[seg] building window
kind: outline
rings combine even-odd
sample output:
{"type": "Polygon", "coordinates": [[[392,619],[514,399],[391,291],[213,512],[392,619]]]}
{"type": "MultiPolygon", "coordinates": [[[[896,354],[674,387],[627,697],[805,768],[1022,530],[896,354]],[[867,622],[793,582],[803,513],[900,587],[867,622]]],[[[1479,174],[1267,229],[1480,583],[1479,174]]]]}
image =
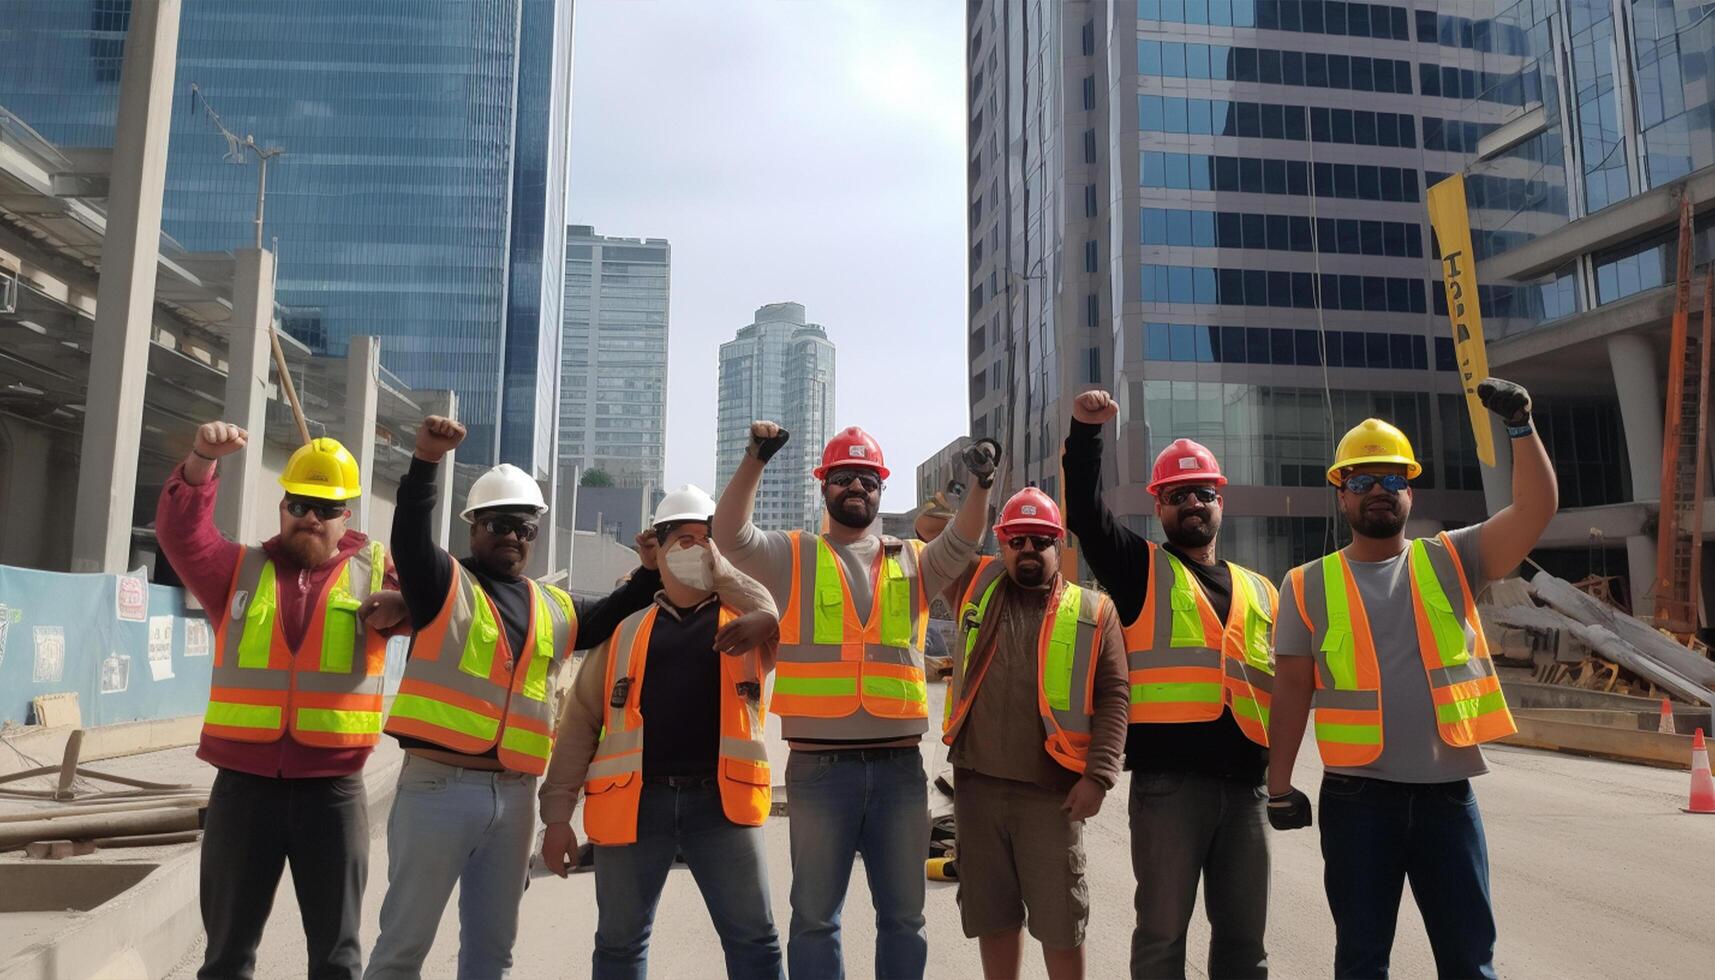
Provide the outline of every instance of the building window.
{"type": "Polygon", "coordinates": [[[1084,246],[1084,267],[1086,273],[1097,273],[1099,266],[1098,241],[1089,239],[1084,246]]]}
{"type": "Polygon", "coordinates": [[[1082,54],[1087,57],[1095,55],[1095,26],[1093,20],[1087,20],[1081,28],[1082,54]]]}
{"type": "Polygon", "coordinates": [[[1088,75],[1083,80],[1082,86],[1083,96],[1083,110],[1088,111],[1094,110],[1096,103],[1096,83],[1093,75],[1088,75]]]}
{"type": "Polygon", "coordinates": [[[1100,301],[1099,294],[1091,293],[1086,296],[1086,326],[1092,328],[1098,327],[1100,323],[1100,301]]]}
{"type": "Polygon", "coordinates": [[[1093,164],[1097,162],[1097,143],[1094,129],[1088,129],[1083,133],[1084,159],[1086,163],[1093,164]]]}
{"type": "Polygon", "coordinates": [[[1084,198],[1085,216],[1092,218],[1098,216],[1099,204],[1097,185],[1088,183],[1085,188],[1084,198]]]}
{"type": "Polygon", "coordinates": [[[1096,347],[1087,348],[1086,356],[1087,366],[1087,373],[1086,382],[1092,384],[1100,384],[1102,380],[1100,353],[1100,349],[1096,347]]]}

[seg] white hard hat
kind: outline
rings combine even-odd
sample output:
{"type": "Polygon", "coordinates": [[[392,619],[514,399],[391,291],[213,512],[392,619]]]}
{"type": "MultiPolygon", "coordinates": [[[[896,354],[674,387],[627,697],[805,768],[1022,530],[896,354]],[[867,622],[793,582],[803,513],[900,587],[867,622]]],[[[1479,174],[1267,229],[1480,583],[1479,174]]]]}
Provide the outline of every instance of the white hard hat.
{"type": "Polygon", "coordinates": [[[490,508],[533,508],[539,516],[549,510],[537,483],[522,470],[511,464],[503,463],[492,468],[476,480],[469,493],[461,517],[468,522],[472,522],[474,512],[490,508]]]}
{"type": "Polygon", "coordinates": [[[657,508],[652,522],[655,526],[678,521],[710,521],[716,508],[716,503],[707,492],[692,484],[687,484],[664,496],[657,508]]]}

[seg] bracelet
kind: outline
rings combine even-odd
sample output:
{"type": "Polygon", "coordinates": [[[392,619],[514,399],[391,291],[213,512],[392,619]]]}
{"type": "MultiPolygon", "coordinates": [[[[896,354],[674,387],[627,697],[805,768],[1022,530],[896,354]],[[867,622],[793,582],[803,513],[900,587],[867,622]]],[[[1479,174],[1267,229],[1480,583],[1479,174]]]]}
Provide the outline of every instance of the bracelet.
{"type": "Polygon", "coordinates": [[[211,462],[217,462],[217,457],[205,455],[193,447],[192,454],[204,460],[211,462]]]}
{"type": "Polygon", "coordinates": [[[1506,426],[1506,428],[1509,438],[1514,439],[1524,438],[1533,434],[1534,430],[1532,422],[1527,419],[1522,425],[1516,426],[1506,426]]]}

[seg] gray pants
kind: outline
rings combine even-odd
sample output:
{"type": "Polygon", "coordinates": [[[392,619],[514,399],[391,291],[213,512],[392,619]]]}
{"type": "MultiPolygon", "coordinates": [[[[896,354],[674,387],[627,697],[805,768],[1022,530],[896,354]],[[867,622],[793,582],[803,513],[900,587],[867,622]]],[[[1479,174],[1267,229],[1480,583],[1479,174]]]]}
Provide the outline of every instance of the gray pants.
{"type": "Polygon", "coordinates": [[[1195,907],[1200,878],[1206,886],[1205,904],[1212,931],[1207,970],[1211,978],[1267,977],[1267,962],[1264,942],[1269,884],[1269,860],[1265,793],[1260,786],[1200,774],[1133,772],[1129,806],[1137,920],[1131,947],[1131,975],[1136,980],[1185,977],[1186,933],[1195,907]]]}

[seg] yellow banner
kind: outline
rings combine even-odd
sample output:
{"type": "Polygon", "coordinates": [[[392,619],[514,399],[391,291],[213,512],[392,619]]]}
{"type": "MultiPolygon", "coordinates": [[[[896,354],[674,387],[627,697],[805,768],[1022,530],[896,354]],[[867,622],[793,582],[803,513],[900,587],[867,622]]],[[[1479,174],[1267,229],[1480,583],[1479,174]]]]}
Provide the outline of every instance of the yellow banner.
{"type": "Polygon", "coordinates": [[[1479,459],[1487,466],[1496,466],[1494,442],[1488,415],[1477,396],[1476,385],[1489,376],[1479,303],[1463,175],[1455,174],[1429,188],[1427,197],[1428,213],[1440,247],[1442,270],[1458,369],[1465,394],[1479,459]]]}

